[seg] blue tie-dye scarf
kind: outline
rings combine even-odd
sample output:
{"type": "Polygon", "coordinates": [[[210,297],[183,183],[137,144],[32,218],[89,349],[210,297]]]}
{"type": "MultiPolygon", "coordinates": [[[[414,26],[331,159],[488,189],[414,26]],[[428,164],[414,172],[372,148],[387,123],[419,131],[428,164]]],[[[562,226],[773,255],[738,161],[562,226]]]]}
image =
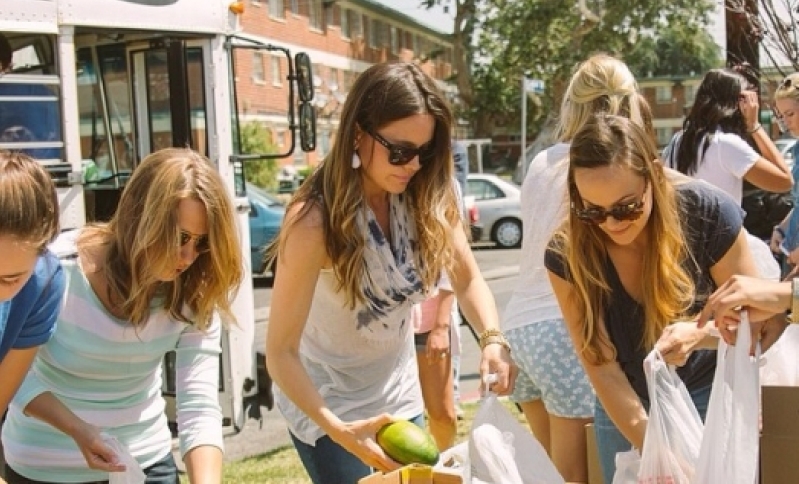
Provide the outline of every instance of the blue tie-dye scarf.
{"type": "Polygon", "coordinates": [[[386,239],[372,211],[367,206],[358,217],[358,225],[366,235],[366,243],[364,251],[365,267],[362,288],[366,303],[357,313],[357,329],[368,340],[378,343],[387,343],[397,338],[410,323],[409,319],[411,307],[424,299],[423,284],[418,271],[417,251],[418,245],[414,221],[406,204],[406,197],[402,194],[390,196],[390,212],[391,242],[386,239]]]}

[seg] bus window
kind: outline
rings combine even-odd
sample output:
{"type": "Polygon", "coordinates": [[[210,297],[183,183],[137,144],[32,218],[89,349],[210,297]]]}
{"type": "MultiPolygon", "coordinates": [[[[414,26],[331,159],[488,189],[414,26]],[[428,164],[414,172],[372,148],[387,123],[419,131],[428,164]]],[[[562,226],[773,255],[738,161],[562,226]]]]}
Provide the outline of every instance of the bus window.
{"type": "Polygon", "coordinates": [[[124,45],[113,45],[97,49],[95,58],[95,50],[90,48],[82,48],[77,51],[78,101],[80,116],[81,150],[83,160],[93,160],[98,169],[97,180],[88,181],[109,181],[121,174],[129,174],[134,167],[135,153],[132,138],[127,65],[124,45]]]}
{"type": "Polygon", "coordinates": [[[55,72],[55,64],[53,58],[53,37],[41,34],[17,34],[9,32],[0,32],[0,50],[12,51],[11,64],[0,75],[0,149],[20,150],[48,164],[57,164],[63,160],[63,143],[61,127],[60,96],[60,82],[55,72]]]}
{"type": "Polygon", "coordinates": [[[160,46],[151,49],[132,52],[133,82],[146,88],[134,93],[135,108],[137,113],[136,124],[138,146],[141,156],[163,148],[174,146],[176,139],[188,138],[192,148],[207,156],[208,151],[207,146],[206,111],[202,49],[198,47],[187,47],[184,52],[185,64],[171,63],[168,49],[160,46]],[[173,74],[178,79],[185,79],[185,86],[169,81],[173,74]],[[187,94],[186,105],[174,102],[179,98],[187,94]],[[179,133],[188,129],[190,133],[179,133]]]}

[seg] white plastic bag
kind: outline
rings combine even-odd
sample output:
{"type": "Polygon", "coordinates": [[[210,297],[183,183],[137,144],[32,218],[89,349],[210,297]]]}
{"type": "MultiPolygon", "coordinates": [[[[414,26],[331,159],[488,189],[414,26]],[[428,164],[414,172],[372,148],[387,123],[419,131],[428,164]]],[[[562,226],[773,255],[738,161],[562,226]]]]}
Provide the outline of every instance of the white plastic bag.
{"type": "Polygon", "coordinates": [[[706,420],[705,431],[693,483],[698,484],[718,483],[731,484],[755,484],[758,475],[759,437],[759,378],[758,357],[750,358],[749,351],[751,340],[750,326],[747,313],[742,310],[740,324],[737,331],[737,340],[734,347],[729,347],[723,340],[719,341],[717,365],[706,420]]]}
{"type": "Polygon", "coordinates": [[[441,452],[438,461],[434,466],[435,470],[454,471],[463,478],[463,482],[470,482],[468,473],[469,469],[469,453],[468,442],[465,441],[441,452]]]}
{"type": "Polygon", "coordinates": [[[115,437],[107,434],[102,434],[103,441],[115,452],[120,462],[126,466],[126,470],[121,472],[115,472],[109,473],[109,484],[145,484],[146,476],[135,458],[131,455],[127,448],[122,445],[115,437]]]}
{"type": "Polygon", "coordinates": [[[615,457],[615,469],[612,484],[639,484],[638,475],[641,464],[641,455],[637,450],[633,449],[625,452],[618,452],[615,457]]]}
{"type": "Polygon", "coordinates": [[[644,367],[650,402],[646,432],[643,447],[641,451],[641,462],[638,476],[639,482],[654,483],[689,484],[698,459],[703,432],[703,422],[684,384],[674,369],[665,362],[656,348],[644,359],[644,367]]]}
{"type": "Polygon", "coordinates": [[[529,430],[518,421],[498,400],[496,395],[489,392],[482,402],[473,420],[469,441],[470,479],[463,482],[482,482],[494,484],[564,484],[564,480],[549,458],[545,450],[529,430]]]}

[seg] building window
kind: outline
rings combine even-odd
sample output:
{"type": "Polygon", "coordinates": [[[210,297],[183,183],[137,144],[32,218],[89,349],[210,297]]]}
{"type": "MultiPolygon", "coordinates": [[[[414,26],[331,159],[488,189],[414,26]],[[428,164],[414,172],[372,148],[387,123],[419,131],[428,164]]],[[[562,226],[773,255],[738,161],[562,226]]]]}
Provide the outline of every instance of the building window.
{"type": "Polygon", "coordinates": [[[299,0],[290,0],[291,14],[297,16],[300,14],[299,0]]]}
{"type": "Polygon", "coordinates": [[[695,85],[685,85],[685,101],[686,105],[692,105],[695,101],[697,86],[695,85]]]}
{"type": "Polygon", "coordinates": [[[671,140],[672,136],[672,128],[656,128],[657,142],[659,146],[664,146],[668,144],[671,140]]]}
{"type": "Polygon", "coordinates": [[[255,83],[261,84],[265,83],[264,61],[262,53],[259,51],[253,51],[252,64],[252,78],[255,83]]]}
{"type": "Polygon", "coordinates": [[[280,57],[276,56],[272,56],[270,61],[271,65],[272,84],[275,86],[281,86],[283,81],[281,69],[281,61],[280,57]]]}
{"type": "Polygon", "coordinates": [[[381,22],[375,19],[369,19],[368,26],[368,47],[376,49],[381,47],[380,43],[381,22]]]}
{"type": "Polygon", "coordinates": [[[340,21],[341,37],[347,39],[351,38],[351,35],[349,17],[350,11],[346,9],[342,8],[340,11],[340,21]]]}
{"type": "Polygon", "coordinates": [[[285,19],[285,6],[283,0],[269,0],[269,15],[273,18],[285,19]]]}
{"type": "Polygon", "coordinates": [[[328,71],[328,79],[327,83],[328,87],[331,91],[335,91],[339,89],[338,74],[338,69],[330,67],[328,71]]]}
{"type": "Polygon", "coordinates": [[[363,38],[364,32],[364,20],[360,12],[349,10],[348,12],[349,16],[350,32],[350,38],[363,38]]]}
{"type": "Polygon", "coordinates": [[[321,0],[308,0],[309,14],[309,23],[311,28],[319,31],[323,30],[323,18],[324,20],[321,4],[321,0]]]}
{"type": "Polygon", "coordinates": [[[399,34],[398,30],[396,26],[390,26],[390,38],[391,52],[394,54],[399,54],[400,49],[399,40],[399,34]]]}
{"type": "Polygon", "coordinates": [[[656,102],[659,104],[667,104],[672,102],[672,86],[656,86],[656,102]]]}
{"type": "Polygon", "coordinates": [[[336,26],[335,19],[335,15],[334,8],[337,8],[337,6],[332,5],[324,6],[325,22],[327,27],[336,26]]]}

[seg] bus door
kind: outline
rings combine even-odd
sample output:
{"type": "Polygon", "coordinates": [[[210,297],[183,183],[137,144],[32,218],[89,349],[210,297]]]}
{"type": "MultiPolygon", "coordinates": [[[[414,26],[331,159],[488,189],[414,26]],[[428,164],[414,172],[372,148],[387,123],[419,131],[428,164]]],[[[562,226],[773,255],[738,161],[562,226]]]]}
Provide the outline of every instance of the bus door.
{"type": "MultiPolygon", "coordinates": [[[[206,73],[208,41],[200,38],[188,40],[161,37],[147,40],[132,38],[127,42],[82,47],[78,49],[79,79],[82,143],[88,168],[97,172],[87,183],[87,205],[92,207],[94,220],[104,220],[112,215],[125,184],[138,162],[152,152],[169,147],[189,147],[207,156],[209,152],[209,129],[206,73]]],[[[245,415],[241,397],[256,386],[253,358],[244,358],[241,351],[231,351],[230,331],[223,331],[219,381],[219,397],[225,426],[232,426],[237,430],[243,426],[245,415]],[[236,371],[241,365],[250,365],[245,370],[236,371]]],[[[175,425],[175,354],[170,352],[164,361],[163,392],[167,400],[167,415],[171,424],[175,425]]],[[[252,325],[250,321],[238,321],[242,325],[252,325]]]]}

